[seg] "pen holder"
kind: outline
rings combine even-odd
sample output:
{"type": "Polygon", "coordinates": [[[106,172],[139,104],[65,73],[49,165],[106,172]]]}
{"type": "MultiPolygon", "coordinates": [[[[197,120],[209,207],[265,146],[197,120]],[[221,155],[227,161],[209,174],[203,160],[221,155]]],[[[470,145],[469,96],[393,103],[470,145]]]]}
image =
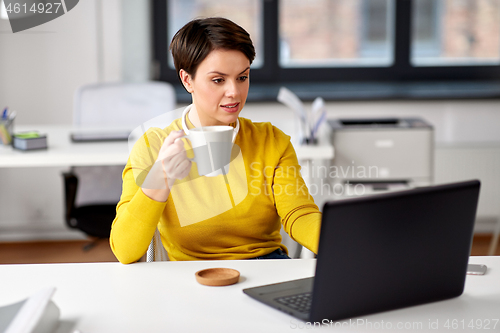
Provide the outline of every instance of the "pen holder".
{"type": "Polygon", "coordinates": [[[0,119],[0,144],[5,145],[10,145],[12,142],[13,127],[14,119],[0,119]]]}
{"type": "Polygon", "coordinates": [[[318,143],[318,142],[317,138],[303,138],[302,143],[304,145],[317,145],[318,143]]]}

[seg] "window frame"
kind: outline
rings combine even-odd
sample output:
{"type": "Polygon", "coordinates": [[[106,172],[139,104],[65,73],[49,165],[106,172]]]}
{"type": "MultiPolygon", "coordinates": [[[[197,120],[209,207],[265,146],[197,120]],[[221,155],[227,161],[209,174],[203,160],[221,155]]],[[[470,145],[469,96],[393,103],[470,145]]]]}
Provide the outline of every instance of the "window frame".
{"type": "MultiPolygon", "coordinates": [[[[263,45],[264,49],[263,66],[259,68],[252,68],[249,99],[258,101],[275,100],[280,85],[292,86],[301,98],[312,99],[313,94],[307,93],[309,85],[324,86],[317,94],[328,100],[377,99],[398,99],[427,98],[431,99],[456,98],[500,98],[500,65],[458,66],[420,66],[416,67],[411,65],[411,28],[412,0],[395,0],[394,6],[395,16],[393,65],[386,67],[337,67],[283,68],[279,66],[279,0],[263,0],[263,45]],[[353,90],[358,83],[361,91],[356,94],[343,97],[327,92],[332,88],[341,86],[347,83],[353,90]],[[445,88],[437,94],[430,89],[427,97],[425,93],[415,93],[411,90],[426,83],[445,88]],[[477,89],[477,93],[461,94],[456,91],[467,91],[469,85],[479,81],[486,85],[486,89],[477,89]],[[380,85],[385,92],[381,94],[368,92],[363,95],[362,87],[380,85]]],[[[168,43],[167,38],[168,0],[152,0],[154,60],[159,66],[155,79],[173,83],[176,89],[180,101],[187,101],[176,72],[168,66],[168,43]]]]}

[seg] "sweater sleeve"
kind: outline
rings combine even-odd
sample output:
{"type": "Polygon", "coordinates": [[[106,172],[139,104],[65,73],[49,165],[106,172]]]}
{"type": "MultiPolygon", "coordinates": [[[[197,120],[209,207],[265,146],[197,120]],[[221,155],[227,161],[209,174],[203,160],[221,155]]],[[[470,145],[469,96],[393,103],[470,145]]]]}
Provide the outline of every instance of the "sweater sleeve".
{"type": "Polygon", "coordinates": [[[112,225],[110,237],[110,246],[117,259],[122,263],[126,264],[138,261],[146,252],[167,202],[158,202],[147,197],[143,192],[140,186],[150,168],[156,159],[159,149],[163,140],[157,131],[150,131],[143,136],[134,146],[131,153],[122,175],[123,181],[122,195],[117,206],[117,213],[112,225]]]}
{"type": "Polygon", "coordinates": [[[277,147],[278,151],[282,151],[280,159],[274,173],[273,190],[275,198],[275,204],[283,226],[285,231],[289,234],[291,238],[316,254],[318,250],[320,229],[321,221],[321,213],[318,207],[314,202],[300,173],[301,168],[298,162],[295,151],[288,136],[286,140],[277,140],[277,147]]]}

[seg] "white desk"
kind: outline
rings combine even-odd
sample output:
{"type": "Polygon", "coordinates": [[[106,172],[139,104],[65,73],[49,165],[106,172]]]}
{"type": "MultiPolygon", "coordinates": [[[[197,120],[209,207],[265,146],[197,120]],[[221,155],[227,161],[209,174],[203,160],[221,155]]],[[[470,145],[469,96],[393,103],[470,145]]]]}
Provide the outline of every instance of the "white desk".
{"type": "MultiPolygon", "coordinates": [[[[124,141],[120,142],[74,143],[70,141],[70,135],[75,128],[69,125],[24,125],[15,127],[15,132],[35,130],[48,135],[48,149],[36,151],[22,151],[16,150],[9,146],[0,145],[0,174],[9,175],[13,173],[18,176],[16,168],[37,168],[44,167],[67,168],[74,166],[92,166],[125,165],[128,159],[129,153],[128,142],[124,141]],[[1,168],[12,169],[5,172],[1,168]]],[[[333,158],[333,146],[298,146],[297,153],[299,159],[333,158]]],[[[30,192],[28,196],[38,196],[42,193],[56,196],[60,195],[60,182],[49,183],[48,187],[35,186],[35,190],[30,192]]],[[[18,212],[14,219],[18,216],[34,216],[46,208],[40,206],[27,213],[23,212],[18,212]]],[[[62,217],[62,213],[43,213],[51,221],[59,221],[62,217]]],[[[8,203],[4,202],[0,209],[4,207],[9,210],[8,203]]],[[[40,234],[31,234],[25,237],[38,237],[40,234]]],[[[24,224],[25,217],[19,219],[20,224],[24,224]]],[[[25,230],[31,229],[22,229],[21,234],[26,234],[25,230]]],[[[50,237],[53,232],[48,232],[46,237],[50,237]]],[[[12,225],[19,225],[15,222],[8,222],[12,225]]],[[[56,179],[53,172],[51,179],[56,179]]],[[[51,223],[57,228],[59,224],[51,223]]],[[[15,237],[20,235],[14,231],[15,237]]],[[[61,176],[57,174],[57,181],[61,176]]],[[[15,204],[14,200],[10,204],[15,204]]],[[[32,200],[37,202],[36,198],[32,200]]],[[[61,206],[59,210],[63,211],[61,206]]]]}
{"type": "MultiPolygon", "coordinates": [[[[244,288],[314,275],[315,259],[292,260],[164,262],[144,263],[125,265],[117,263],[22,265],[0,265],[0,305],[9,304],[22,299],[45,287],[54,285],[57,289],[53,299],[61,311],[61,324],[58,333],[68,333],[77,329],[84,333],[191,332],[298,332],[305,323],[279,311],[253,300],[242,292],[244,288]],[[196,283],[194,275],[197,270],[211,267],[229,267],[239,270],[241,274],[240,283],[225,287],[207,287],[196,283]]],[[[471,319],[486,324],[486,320],[500,319],[500,257],[471,257],[470,262],[487,264],[489,269],[485,276],[467,276],[464,294],[457,298],[353,319],[380,325],[391,323],[394,331],[408,331],[394,329],[399,322],[405,325],[423,325],[411,331],[420,332],[440,332],[461,331],[444,328],[446,320],[465,320],[465,331],[481,331],[466,328],[471,319]],[[439,330],[430,330],[428,325],[438,321],[439,330]]],[[[340,332],[367,331],[366,327],[346,328],[335,330],[340,332]]],[[[500,331],[500,321],[495,328],[487,331],[500,331]]],[[[331,326],[321,328],[325,330],[332,330],[331,326]]],[[[379,328],[372,331],[382,332],[386,331],[379,328]]]]}
{"type": "MultiPolygon", "coordinates": [[[[0,168],[16,167],[52,167],[114,165],[125,165],[129,154],[128,143],[124,141],[120,142],[74,143],[70,139],[70,135],[74,128],[67,125],[54,125],[50,126],[37,125],[35,126],[20,126],[15,128],[16,132],[28,130],[35,130],[48,135],[48,149],[36,151],[18,151],[9,146],[0,145],[0,168]]],[[[299,160],[324,159],[329,159],[333,158],[334,151],[332,145],[320,145],[316,146],[300,146],[296,147],[297,156],[299,160]]]]}
{"type": "Polygon", "coordinates": [[[70,135],[74,128],[70,126],[59,125],[45,126],[38,125],[36,126],[22,126],[14,128],[16,131],[35,130],[47,135],[48,143],[48,149],[44,150],[25,151],[21,151],[14,149],[10,146],[6,146],[0,145],[0,168],[16,167],[58,167],[100,165],[125,165],[127,161],[129,153],[127,142],[72,143],[70,139],[70,135]]]}
{"type": "Polygon", "coordinates": [[[333,159],[334,155],[334,148],[332,145],[324,144],[318,145],[302,145],[294,146],[297,156],[298,160],[315,160],[313,159],[328,160],[333,159]]]}

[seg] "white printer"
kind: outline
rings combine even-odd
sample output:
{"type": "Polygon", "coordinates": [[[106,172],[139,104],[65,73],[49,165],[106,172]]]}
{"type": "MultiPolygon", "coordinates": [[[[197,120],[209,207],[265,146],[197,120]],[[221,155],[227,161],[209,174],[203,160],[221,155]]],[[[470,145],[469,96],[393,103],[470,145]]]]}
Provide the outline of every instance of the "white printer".
{"type": "Polygon", "coordinates": [[[385,191],[398,190],[413,187],[430,185],[433,180],[434,135],[432,126],[421,118],[385,118],[365,119],[332,119],[328,121],[332,131],[331,138],[335,151],[335,156],[329,171],[329,178],[333,180],[333,193],[336,198],[372,194],[385,191]]]}

